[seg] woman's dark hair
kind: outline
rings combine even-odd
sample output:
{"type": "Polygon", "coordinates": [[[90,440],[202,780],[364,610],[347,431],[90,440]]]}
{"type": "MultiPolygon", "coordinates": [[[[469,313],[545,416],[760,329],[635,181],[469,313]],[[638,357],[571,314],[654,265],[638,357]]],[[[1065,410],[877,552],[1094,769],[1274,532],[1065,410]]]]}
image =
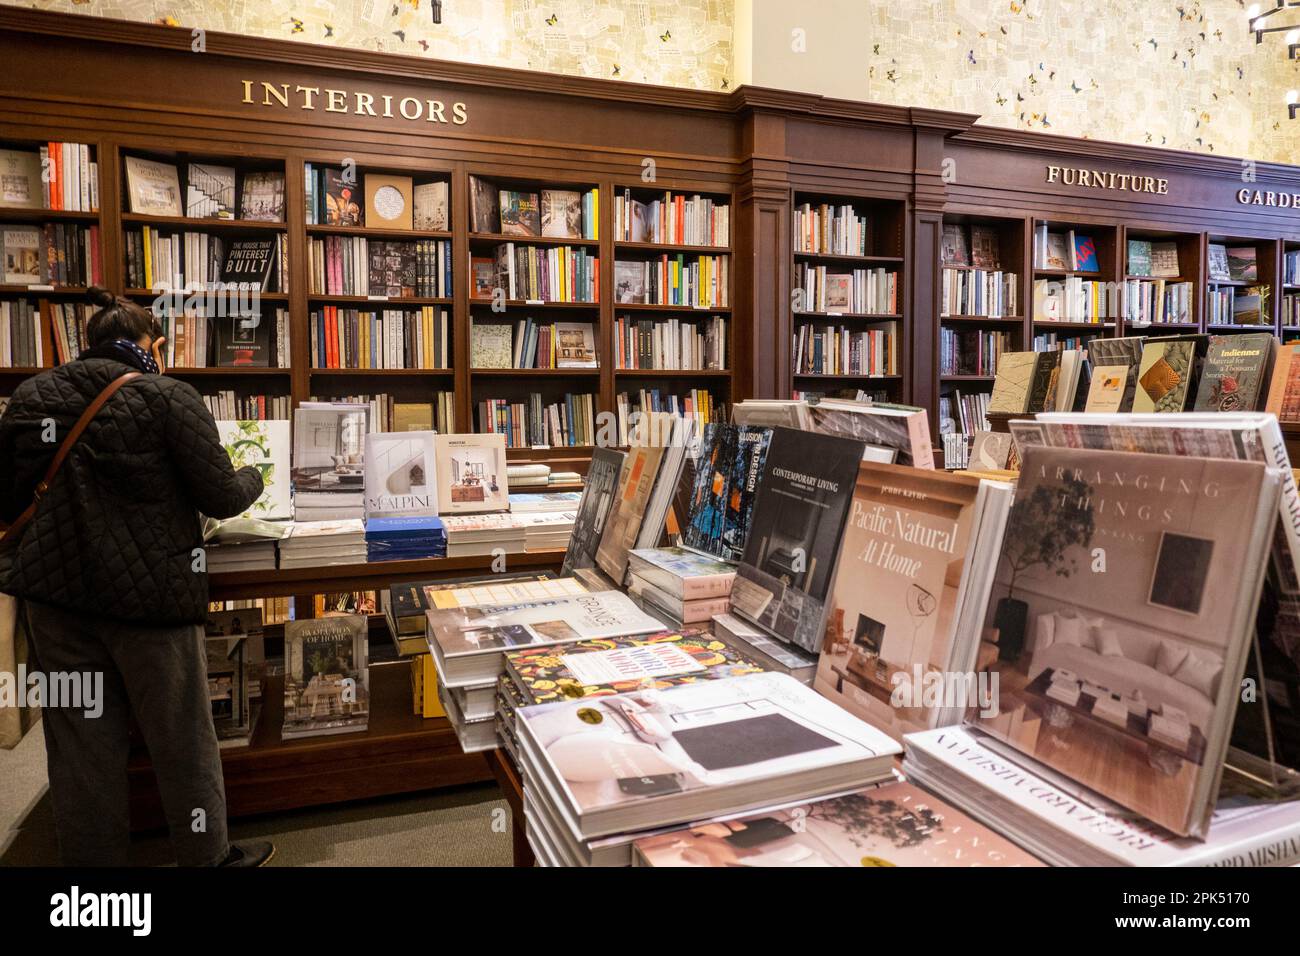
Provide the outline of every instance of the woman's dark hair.
{"type": "Polygon", "coordinates": [[[95,286],[88,289],[88,297],[99,309],[89,320],[87,326],[87,339],[92,348],[120,339],[136,342],[146,336],[157,338],[162,335],[161,326],[148,310],[130,300],[116,295],[104,288],[95,286]]]}

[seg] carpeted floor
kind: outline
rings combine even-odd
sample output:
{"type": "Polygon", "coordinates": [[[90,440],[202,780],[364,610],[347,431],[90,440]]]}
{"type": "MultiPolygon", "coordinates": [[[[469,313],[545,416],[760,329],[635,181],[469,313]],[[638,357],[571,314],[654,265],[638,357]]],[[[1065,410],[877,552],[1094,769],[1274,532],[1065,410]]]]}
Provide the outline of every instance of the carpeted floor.
{"type": "MultiPolygon", "coordinates": [[[[414,796],[400,797],[234,822],[231,826],[231,839],[270,839],[276,844],[275,866],[510,866],[511,840],[508,809],[495,785],[488,784],[414,796]]],[[[58,864],[57,843],[47,785],[43,739],[38,725],[14,751],[0,753],[0,866],[48,866],[58,864]]],[[[139,865],[166,865],[171,862],[169,843],[164,833],[136,838],[132,848],[139,865]]]]}

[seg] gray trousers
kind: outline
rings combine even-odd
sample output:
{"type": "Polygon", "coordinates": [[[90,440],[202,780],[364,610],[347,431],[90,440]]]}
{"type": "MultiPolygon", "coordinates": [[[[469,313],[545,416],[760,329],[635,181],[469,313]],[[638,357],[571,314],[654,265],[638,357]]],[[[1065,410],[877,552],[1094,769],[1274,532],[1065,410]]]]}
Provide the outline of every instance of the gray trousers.
{"type": "Polygon", "coordinates": [[[103,673],[102,714],[91,718],[82,707],[43,708],[42,713],[50,789],[64,866],[124,866],[129,864],[129,821],[127,767],[131,713],[142,731],[158,784],[177,862],[183,866],[211,866],[223,861],[229,852],[223,775],[209,701],[203,633],[199,626],[161,627],[96,619],[46,605],[26,604],[36,666],[45,673],[103,673]]]}

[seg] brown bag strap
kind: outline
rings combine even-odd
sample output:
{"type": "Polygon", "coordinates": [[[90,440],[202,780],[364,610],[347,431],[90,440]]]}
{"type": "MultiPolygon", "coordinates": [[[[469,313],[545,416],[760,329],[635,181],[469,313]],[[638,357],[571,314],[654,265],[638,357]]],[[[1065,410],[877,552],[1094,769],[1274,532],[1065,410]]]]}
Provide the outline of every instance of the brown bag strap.
{"type": "Polygon", "coordinates": [[[115,379],[88,405],[58,448],[43,478],[35,487],[32,502],[6,530],[0,540],[13,539],[32,519],[43,497],[48,491],[61,466],[89,424],[119,389],[132,380],[141,377],[141,372],[128,372],[115,379]]]}

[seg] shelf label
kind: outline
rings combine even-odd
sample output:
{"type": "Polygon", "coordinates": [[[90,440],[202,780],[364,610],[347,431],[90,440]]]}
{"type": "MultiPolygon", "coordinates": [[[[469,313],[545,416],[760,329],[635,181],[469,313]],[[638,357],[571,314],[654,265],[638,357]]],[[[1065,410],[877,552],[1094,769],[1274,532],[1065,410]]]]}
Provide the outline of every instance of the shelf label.
{"type": "Polygon", "coordinates": [[[843,313],[838,311],[829,311],[825,314],[829,317],[842,317],[843,313]]]}
{"type": "Polygon", "coordinates": [[[545,305],[545,301],[538,299],[528,299],[524,301],[526,305],[535,306],[540,306],[545,305]]]}
{"type": "Polygon", "coordinates": [[[387,295],[369,295],[365,298],[370,301],[389,301],[390,297],[387,295]]]}
{"type": "Polygon", "coordinates": [[[28,291],[33,291],[52,292],[56,288],[51,284],[32,284],[27,287],[28,291]]]}
{"type": "Polygon", "coordinates": [[[551,446],[548,444],[531,444],[531,450],[543,451],[547,451],[551,450],[551,446]]]}

